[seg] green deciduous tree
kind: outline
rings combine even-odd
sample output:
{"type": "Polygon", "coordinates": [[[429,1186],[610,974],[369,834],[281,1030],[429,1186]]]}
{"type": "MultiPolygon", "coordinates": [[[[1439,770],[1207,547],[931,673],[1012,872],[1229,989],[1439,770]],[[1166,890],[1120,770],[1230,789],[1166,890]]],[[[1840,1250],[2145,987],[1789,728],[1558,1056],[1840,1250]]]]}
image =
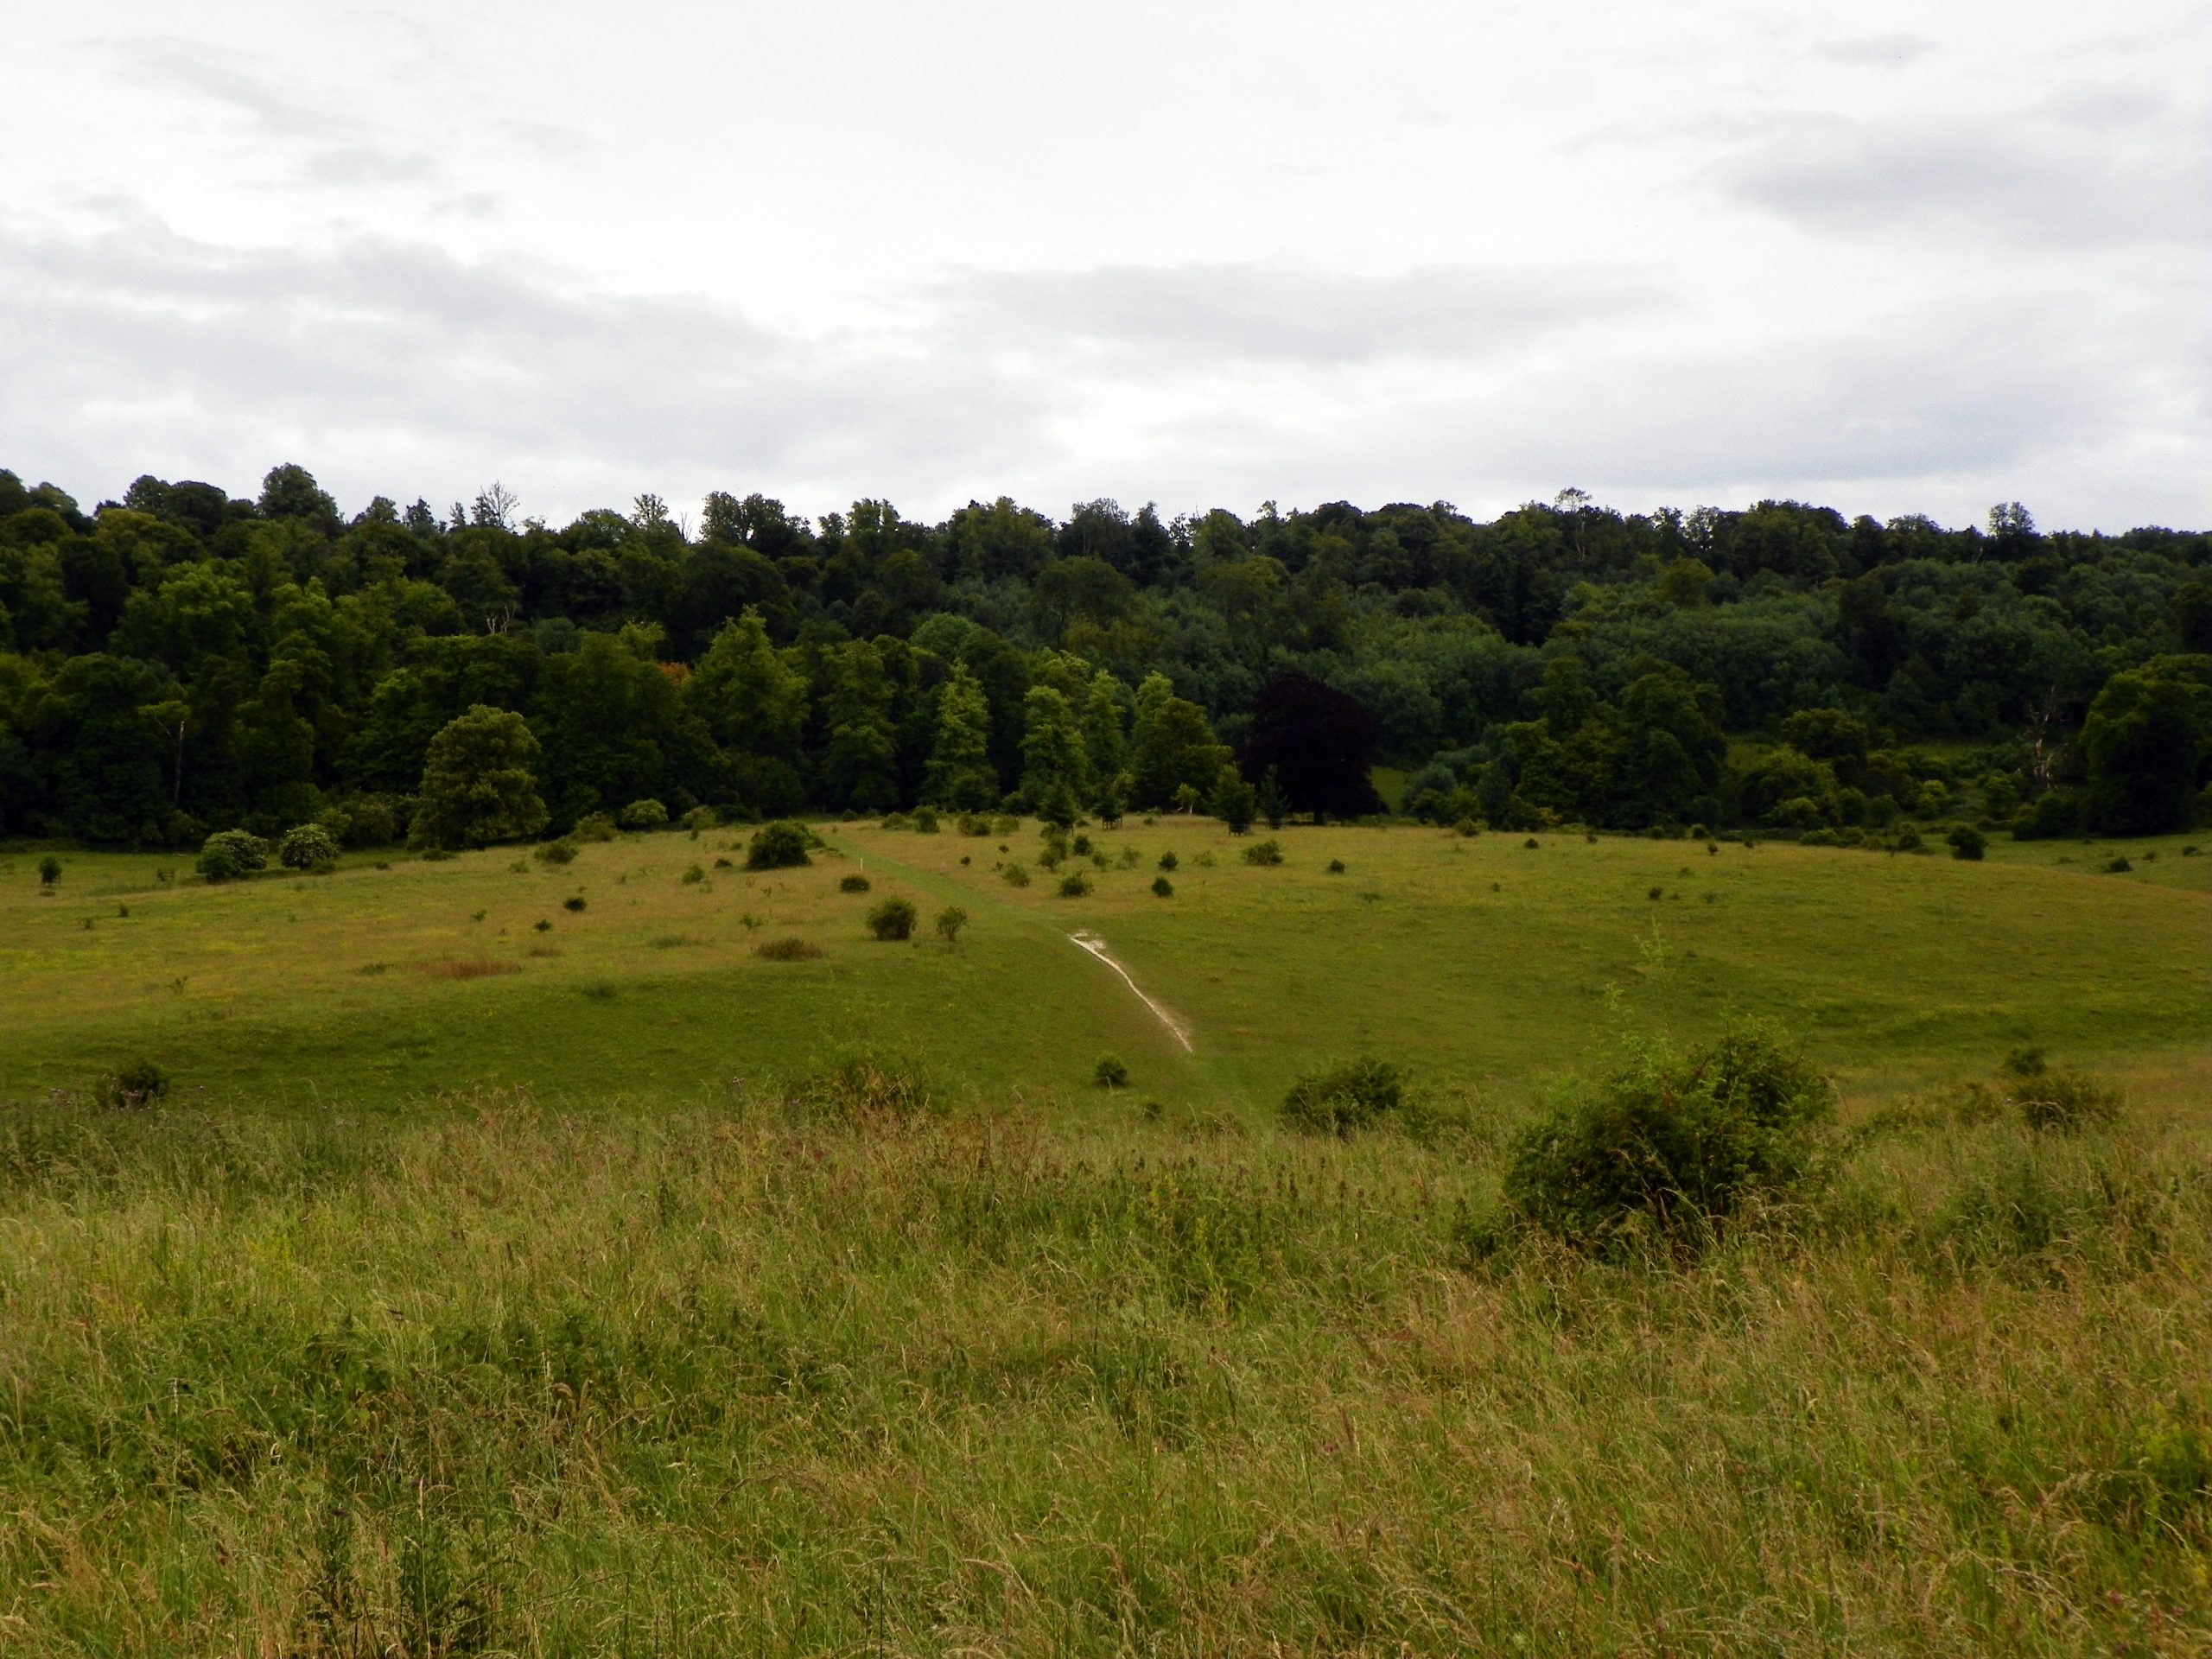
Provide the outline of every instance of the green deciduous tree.
{"type": "Polygon", "coordinates": [[[410,844],[431,848],[466,848],[531,836],[543,828],[549,818],[532,771],[540,747],[520,715],[477,704],[442,729],[429,744],[410,844]]]}
{"type": "Polygon", "coordinates": [[[989,709],[981,687],[965,666],[957,664],[939,695],[935,741],[927,766],[923,798],[931,804],[961,811],[980,811],[995,805],[1000,798],[996,773],[989,760],[989,709]]]}
{"type": "Polygon", "coordinates": [[[2089,772],[2089,811],[2096,827],[2114,833],[2152,833],[2187,828],[2192,820],[2196,793],[2208,754],[2212,753],[2212,656],[2168,656],[2112,676],[2091,705],[2080,739],[2089,772]]]}

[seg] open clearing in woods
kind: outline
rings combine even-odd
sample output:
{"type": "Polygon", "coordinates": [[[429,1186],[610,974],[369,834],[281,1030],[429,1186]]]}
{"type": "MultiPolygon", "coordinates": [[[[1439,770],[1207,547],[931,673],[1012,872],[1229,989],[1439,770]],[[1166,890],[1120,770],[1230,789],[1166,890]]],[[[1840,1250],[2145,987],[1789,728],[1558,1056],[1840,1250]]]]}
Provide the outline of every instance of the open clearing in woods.
{"type": "Polygon", "coordinates": [[[0,1649],[13,1655],[1427,1654],[2200,1654],[2212,1645],[2212,1145],[2205,861],[2168,842],[2127,848],[2001,845],[1985,865],[1796,848],[1350,828],[1282,831],[1283,864],[1255,868],[1214,823],[1183,821],[1090,832],[1090,892],[1064,899],[1033,830],[986,839],[835,824],[811,868],[748,875],[737,834],[625,837],[551,868],[511,849],[207,887],[172,857],[73,854],[50,896],[23,854],[0,862],[0,1649]],[[1494,1249],[1503,1149],[1554,1077],[1603,1066],[1623,1032],[1708,1033],[1732,1009],[1783,1019],[1847,1089],[1823,1180],[1694,1261],[1592,1262],[1534,1241],[1494,1249]],[[1271,1109],[1292,1076],[1360,1049],[1399,1063],[1459,1112],[1433,1134],[1294,1135],[1271,1109]],[[2121,1084],[2119,1121],[2048,1135],[1952,1089],[2027,1042],[2121,1084]],[[142,1054],[175,1075],[168,1102],[137,1113],[47,1097],[142,1054]],[[867,1052],[911,1057],[938,1081],[935,1107],[914,1108],[893,1060],[787,1095],[784,1086],[867,1052]],[[862,917],[887,893],[917,904],[920,939],[878,944],[862,917]],[[1121,1093],[1088,1081],[1109,1051],[1133,1073],[1121,1093]],[[944,905],[969,914],[956,946],[929,931],[944,905]],[[1069,936],[1104,940],[1132,986],[1069,936]],[[1188,1052],[1143,997],[1189,1023],[1188,1052]]]}
{"type": "Polygon", "coordinates": [[[2058,1057],[2120,1066],[2189,1052],[2212,1026],[2212,858],[2182,856],[2184,837],[2127,844],[2129,873],[2102,874],[2113,844],[1996,842],[1987,863],[1795,847],[1567,836],[1462,837],[1414,827],[1285,830],[1283,865],[1255,868],[1211,820],[1169,820],[1086,832],[1106,868],[1078,857],[1090,891],[1061,898],[1033,824],[1002,838],[823,825],[832,849],[808,868],[746,873],[741,831],[624,836],[552,868],[503,848],[437,861],[351,858],[337,874],[207,887],[178,856],[72,853],[56,892],[41,896],[30,855],[0,857],[0,1099],[80,1086],[103,1068],[145,1054],[211,1098],[373,1105],[494,1082],[571,1103],[709,1102],[863,1051],[908,1055],[955,1091],[1089,1098],[1091,1065],[1103,1052],[1123,1056],[1140,1096],[1240,1110],[1268,1109],[1292,1077],[1337,1056],[1371,1051],[1436,1086],[1513,1094],[1566,1070],[1621,1023],[1694,1035],[1732,1011],[1777,1016],[1852,1086],[1876,1090],[1981,1072],[2012,1045],[2040,1043],[2058,1057]],[[866,936],[864,912],[886,893],[912,897],[924,917],[915,942],[883,945],[866,936]],[[1104,965],[1068,945],[1090,932],[1192,1033],[1190,1054],[1104,965]],[[822,947],[817,961],[763,960],[756,945],[796,936],[822,947]],[[928,918],[954,903],[973,918],[954,947],[933,937],[928,918]],[[1172,898],[1151,892],[1161,854],[1173,852],[1172,898]],[[1034,879],[1016,888],[997,869],[1019,861],[1034,879]],[[842,893],[838,880],[861,869],[873,891],[842,893]]]}

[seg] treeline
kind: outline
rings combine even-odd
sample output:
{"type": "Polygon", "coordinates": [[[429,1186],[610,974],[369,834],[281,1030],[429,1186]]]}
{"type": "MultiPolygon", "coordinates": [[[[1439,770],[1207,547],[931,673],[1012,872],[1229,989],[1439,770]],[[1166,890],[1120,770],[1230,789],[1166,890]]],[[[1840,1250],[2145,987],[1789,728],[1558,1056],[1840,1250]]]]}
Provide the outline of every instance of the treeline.
{"type": "Polygon", "coordinates": [[[1378,760],[1413,772],[1407,810],[1503,824],[1571,820],[1626,828],[1737,820],[1840,836],[1961,804],[2029,833],[2181,828],[2202,809],[2212,736],[2212,534],[2146,528],[2120,536],[2041,532],[2017,503],[1962,531],[1913,516],[1882,523],[1795,503],[1623,516],[1573,491],[1480,524],[1445,504],[1173,518],[1093,500],[1057,520],[1001,498],[924,524],[876,500],[810,521],[760,496],[709,495],[693,525],[652,496],[550,528],[499,486],[445,512],[378,497],[350,519],[302,467],[278,466],[251,501],[204,483],[143,478],[89,513],[62,491],[0,471],[0,834],[179,845],[234,826],[265,834],[318,819],[358,842],[405,833],[436,736],[475,709],[519,716],[508,738],[555,829],[642,800],[742,814],[1213,803],[1345,813],[1375,806],[1357,775],[1378,760]]]}

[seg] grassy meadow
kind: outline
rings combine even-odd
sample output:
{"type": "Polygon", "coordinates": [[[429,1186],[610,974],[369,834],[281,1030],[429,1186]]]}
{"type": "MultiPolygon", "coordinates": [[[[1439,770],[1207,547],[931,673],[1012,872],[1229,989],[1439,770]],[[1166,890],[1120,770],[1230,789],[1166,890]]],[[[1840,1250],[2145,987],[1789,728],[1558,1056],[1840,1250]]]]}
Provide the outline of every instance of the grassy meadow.
{"type": "Polygon", "coordinates": [[[1879,1088],[1979,1074],[2010,1046],[2033,1042],[2065,1058],[2125,1064],[2201,1046],[2212,1014],[2212,859],[2182,856],[2180,839],[2131,844],[2131,871],[2107,874],[2102,847],[1999,842],[1985,864],[1828,849],[1565,836],[1473,837],[1408,827],[1285,830],[1281,866],[1257,868],[1212,820],[1168,820],[1088,832],[1096,856],[1045,872],[1034,830],[987,838],[824,824],[830,849],[806,868],[747,874],[739,832],[642,835],[586,846],[563,868],[498,849],[442,861],[351,859],[336,873],[207,887],[176,856],[75,853],[51,894],[41,892],[29,855],[0,859],[0,1100],[81,1087],[102,1070],[145,1054],[206,1097],[307,1107],[387,1107],[456,1087],[517,1085],[563,1104],[715,1103],[862,1051],[908,1056],[955,1092],[1057,1097],[1081,1109],[1097,1056],[1121,1055],[1139,1096],[1265,1113],[1294,1076],[1344,1053],[1376,1052],[1440,1088],[1510,1094],[1568,1070],[1622,1021],[1692,1035],[1733,1012],[1777,1016],[1847,1080],[1879,1088]],[[1068,942],[1078,929],[1099,934],[1147,993],[1188,1021],[1197,1052],[1187,1056],[1116,976],[1068,942]],[[863,926],[868,906],[887,894],[912,899],[924,918],[915,941],[880,944],[863,926]],[[766,961],[755,946],[793,937],[821,947],[817,961],[766,961]],[[930,932],[930,917],[954,904],[971,918],[955,946],[930,932]],[[1150,891],[1164,853],[1176,856],[1171,898],[1150,891]],[[1063,898],[1058,877],[1080,866],[1091,891],[1063,898]],[[1033,879],[1010,887],[999,867],[1020,862],[1033,879]],[[869,893],[838,890],[862,873],[869,893]]]}
{"type": "Polygon", "coordinates": [[[45,895],[29,854],[0,863],[0,1654],[46,1655],[2202,1654],[2212,1651],[2211,861],[2171,842],[1993,844],[1984,864],[1832,849],[1349,827],[1281,831],[1282,865],[1258,868],[1211,821],[1131,822],[1091,839],[1089,893],[1062,898],[1033,826],[1001,839],[831,824],[810,868],[749,875],[739,831],[624,836],[550,868],[514,849],[208,887],[179,858],[73,852],[45,895]],[[1638,1033],[1694,1040],[1736,1013],[1782,1020],[1842,1089],[1815,1179],[1693,1257],[1586,1258],[1497,1224],[1510,1137],[1573,1076],[1603,1070],[1638,1033]],[[1297,1135],[1272,1110],[1293,1076],[1362,1050],[1402,1064],[1446,1112],[1420,1133],[1297,1135]],[[2039,1134],[1978,1084],[2024,1043],[2119,1088],[2116,1121],[2039,1134]],[[175,1080],[154,1110],[92,1104],[93,1078],[143,1054],[175,1080]],[[1069,932],[1090,931],[1194,1033],[1192,1054],[1069,932]],[[917,940],[877,944],[861,918],[887,893],[918,905],[917,940]],[[1105,1052],[1128,1063],[1128,1090],[1089,1082],[1105,1052]],[[950,903],[970,918],[950,946],[928,924],[950,903]],[[823,954],[774,962],[754,947],[790,938],[823,954]]]}

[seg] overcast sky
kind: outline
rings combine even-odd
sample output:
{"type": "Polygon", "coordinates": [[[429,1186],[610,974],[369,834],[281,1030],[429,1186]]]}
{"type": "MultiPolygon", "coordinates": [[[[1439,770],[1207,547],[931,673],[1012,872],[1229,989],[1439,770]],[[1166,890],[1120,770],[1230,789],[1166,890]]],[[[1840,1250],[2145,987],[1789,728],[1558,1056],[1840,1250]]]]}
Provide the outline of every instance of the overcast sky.
{"type": "Polygon", "coordinates": [[[144,471],[252,492],[274,461],[304,463],[353,512],[375,491],[446,505],[499,478],[550,521],[652,490],[691,513],[706,490],[762,491],[814,513],[872,494],[925,518],[1004,493],[1052,512],[1099,494],[1174,510],[1447,499],[1483,517],[1573,484],[1624,510],[1794,496],[1859,512],[1977,523],[1992,501],[2024,499],[2047,528],[2211,524],[2212,11],[2197,0],[1805,4],[1121,0],[1111,5],[862,0],[773,3],[80,3],[17,9],[0,124],[0,464],[98,501],[144,471]]]}

